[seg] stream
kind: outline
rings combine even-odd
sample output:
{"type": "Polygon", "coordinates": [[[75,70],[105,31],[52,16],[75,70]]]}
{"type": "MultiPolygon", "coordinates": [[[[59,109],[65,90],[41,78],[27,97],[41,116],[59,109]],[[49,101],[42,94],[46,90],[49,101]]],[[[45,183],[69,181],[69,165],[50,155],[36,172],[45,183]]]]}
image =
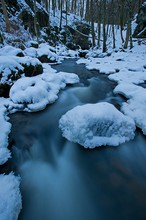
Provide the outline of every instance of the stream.
{"type": "Polygon", "coordinates": [[[53,105],[48,105],[46,109],[37,113],[18,112],[10,115],[10,121],[12,124],[12,131],[10,135],[10,140],[12,153],[12,157],[9,161],[9,165],[14,172],[21,177],[21,188],[23,207],[18,220],[142,220],[146,219],[146,138],[139,129],[137,131],[134,140],[116,147],[101,147],[93,149],[85,149],[81,146],[70,142],[63,138],[58,127],[58,122],[61,116],[74,107],[80,105],[87,103],[95,103],[105,101],[113,104],[119,109],[124,100],[121,96],[115,95],[112,92],[116,84],[108,79],[106,75],[97,73],[99,71],[88,71],[83,64],[77,65],[74,59],[67,59],[60,64],[53,67],[58,71],[75,72],[81,77],[81,83],[68,87],[60,92],[58,100],[53,105]]]}

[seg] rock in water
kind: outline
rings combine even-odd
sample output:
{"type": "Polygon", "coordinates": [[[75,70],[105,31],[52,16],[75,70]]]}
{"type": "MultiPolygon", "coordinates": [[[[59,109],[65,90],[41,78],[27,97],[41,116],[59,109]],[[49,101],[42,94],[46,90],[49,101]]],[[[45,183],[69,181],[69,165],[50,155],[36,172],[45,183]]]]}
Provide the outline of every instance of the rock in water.
{"type": "Polygon", "coordinates": [[[116,146],[127,141],[134,138],[135,124],[131,118],[124,115],[119,111],[111,104],[104,102],[100,103],[94,104],[88,104],[76,107],[69,111],[64,115],[61,118],[59,122],[59,126],[62,131],[62,135],[68,139],[68,140],[73,142],[78,143],[86,148],[92,148],[104,145],[116,146]]]}
{"type": "Polygon", "coordinates": [[[138,38],[146,38],[146,3],[145,1],[140,9],[138,14],[136,20],[137,25],[133,34],[133,37],[138,38]]]}

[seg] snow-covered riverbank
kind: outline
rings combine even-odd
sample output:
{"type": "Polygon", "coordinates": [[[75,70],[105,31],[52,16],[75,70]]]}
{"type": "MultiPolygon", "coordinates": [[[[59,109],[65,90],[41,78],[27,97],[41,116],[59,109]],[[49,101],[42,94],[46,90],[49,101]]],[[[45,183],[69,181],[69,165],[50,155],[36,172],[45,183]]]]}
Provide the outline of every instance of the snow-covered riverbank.
{"type": "MultiPolygon", "coordinates": [[[[46,55],[47,53],[48,59],[52,59],[52,61],[59,61],[59,56],[55,53],[50,51],[51,46],[43,45],[39,49],[29,48],[24,52],[20,49],[15,48],[11,46],[7,46],[0,49],[0,68],[1,78],[0,83],[5,84],[6,82],[10,87],[9,96],[8,98],[0,97],[0,165],[4,164],[11,156],[11,153],[8,148],[8,137],[11,130],[11,126],[8,115],[17,111],[29,111],[27,112],[39,111],[45,108],[47,104],[55,102],[58,97],[58,94],[60,90],[65,88],[67,84],[71,84],[78,83],[79,79],[77,75],[72,73],[61,72],[57,73],[48,63],[41,63],[37,58],[37,56],[46,55]],[[31,66],[33,67],[32,71],[36,71],[35,67],[39,65],[42,66],[43,71],[41,75],[33,76],[33,72],[30,71],[30,75],[31,77],[27,77],[24,71],[25,66],[31,66]],[[23,57],[16,56],[19,54],[23,54],[23,57]]],[[[2,190],[0,190],[0,219],[5,220],[16,220],[22,206],[21,196],[19,187],[20,183],[20,178],[11,173],[7,175],[1,174],[0,177],[0,185],[2,190]]],[[[76,54],[70,51],[72,57],[76,54]]],[[[62,52],[67,55],[63,49],[62,47],[62,52]]]]}
{"type": "Polygon", "coordinates": [[[94,69],[99,70],[100,73],[107,74],[109,79],[117,82],[118,84],[114,91],[115,94],[122,94],[128,99],[127,102],[124,102],[121,111],[126,115],[134,119],[135,123],[137,127],[141,128],[143,133],[146,134],[146,113],[145,115],[146,109],[146,89],[138,84],[146,82],[146,46],[145,42],[139,46],[136,41],[134,48],[130,50],[126,50],[125,52],[115,52],[110,55],[112,56],[107,56],[103,58],[93,58],[89,57],[88,59],[79,59],[77,62],[78,64],[83,63],[85,64],[87,69],[91,70],[94,69]]]}

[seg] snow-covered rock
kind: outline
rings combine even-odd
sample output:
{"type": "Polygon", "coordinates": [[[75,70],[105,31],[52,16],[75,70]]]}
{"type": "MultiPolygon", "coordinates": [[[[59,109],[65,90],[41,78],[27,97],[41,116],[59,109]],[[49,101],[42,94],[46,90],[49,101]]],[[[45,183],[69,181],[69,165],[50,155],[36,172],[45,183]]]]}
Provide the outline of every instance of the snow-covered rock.
{"type": "Polygon", "coordinates": [[[69,111],[64,115],[61,118],[59,122],[59,126],[62,131],[62,135],[72,142],[78,143],[86,148],[93,148],[99,146],[105,145],[109,145],[116,146],[127,141],[134,138],[135,124],[133,120],[129,117],[125,116],[112,105],[108,103],[104,102],[102,103],[92,104],[88,104],[76,107],[69,111]]]}
{"type": "Polygon", "coordinates": [[[13,47],[14,46],[7,45],[7,46],[0,48],[0,56],[8,56],[6,55],[12,56],[16,56],[20,54],[23,55],[23,51],[21,49],[13,47]]]}
{"type": "Polygon", "coordinates": [[[146,136],[146,89],[136,85],[127,83],[122,83],[117,86],[114,91],[115,94],[121,94],[125,96],[128,100],[127,102],[123,103],[122,108],[121,110],[125,113],[124,114],[132,118],[134,118],[133,119],[138,127],[142,129],[143,132],[146,136]]]}
{"type": "Polygon", "coordinates": [[[4,55],[6,56],[0,56],[0,74],[2,75],[0,78],[0,82],[2,83],[6,82],[6,81],[10,83],[14,80],[17,80],[23,73],[27,76],[32,76],[40,74],[44,71],[43,70],[41,62],[36,58],[28,57],[30,56],[21,57],[6,55],[8,56],[4,55]]]}
{"type": "Polygon", "coordinates": [[[44,43],[40,44],[38,48],[34,48],[32,47],[25,49],[25,54],[32,57],[36,57],[43,63],[48,63],[57,62],[59,60],[59,56],[56,53],[56,49],[48,44],[47,43],[44,43]]]}
{"type": "MultiPolygon", "coordinates": [[[[47,104],[55,102],[55,101],[58,97],[57,95],[61,89],[65,88],[66,84],[73,84],[79,82],[79,77],[75,74],[61,72],[57,73],[52,73],[50,74],[47,72],[47,65],[45,71],[42,75],[33,77],[25,77],[18,80],[13,85],[10,90],[10,98],[13,103],[18,104],[23,104],[25,112],[26,111],[37,111],[41,110],[45,108],[47,104]]],[[[48,68],[49,71],[51,69],[49,68],[48,68]]]]}
{"type": "Polygon", "coordinates": [[[3,220],[17,220],[18,218],[19,213],[22,207],[22,203],[21,198],[19,186],[20,182],[20,178],[16,177],[13,173],[8,174],[10,175],[0,175],[0,219],[3,220]]]}

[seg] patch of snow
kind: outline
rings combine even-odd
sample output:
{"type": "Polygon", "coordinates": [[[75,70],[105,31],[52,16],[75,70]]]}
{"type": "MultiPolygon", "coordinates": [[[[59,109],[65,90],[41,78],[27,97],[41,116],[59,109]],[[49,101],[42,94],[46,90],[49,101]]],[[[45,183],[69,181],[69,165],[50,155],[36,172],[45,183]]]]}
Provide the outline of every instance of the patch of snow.
{"type": "Polygon", "coordinates": [[[129,117],[125,116],[112,105],[108,103],[104,102],[102,103],[92,104],[88,104],[76,107],[69,111],[64,115],[61,118],[59,122],[59,126],[62,131],[62,135],[72,142],[78,143],[86,148],[92,148],[104,145],[109,145],[116,146],[127,141],[134,138],[135,124],[133,120],[129,117]]]}
{"type": "Polygon", "coordinates": [[[11,173],[8,175],[0,175],[0,219],[3,220],[17,220],[18,218],[19,213],[22,207],[22,203],[21,198],[19,186],[20,184],[20,178],[13,175],[15,174],[11,173]]]}

